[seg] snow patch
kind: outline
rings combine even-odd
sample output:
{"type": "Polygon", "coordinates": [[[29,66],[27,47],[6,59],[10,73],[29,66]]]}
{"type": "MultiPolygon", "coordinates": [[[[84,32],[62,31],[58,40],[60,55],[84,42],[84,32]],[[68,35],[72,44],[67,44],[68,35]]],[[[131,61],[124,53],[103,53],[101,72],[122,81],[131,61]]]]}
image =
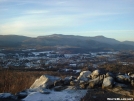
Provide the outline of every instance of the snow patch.
{"type": "Polygon", "coordinates": [[[60,92],[57,92],[52,90],[50,94],[42,94],[38,92],[33,92],[28,95],[25,99],[22,100],[27,101],[80,101],[82,97],[84,97],[87,92],[87,90],[77,90],[67,89],[60,92]]]}
{"type": "Polygon", "coordinates": [[[13,95],[10,94],[12,93],[0,93],[0,98],[7,98],[13,95]]]}

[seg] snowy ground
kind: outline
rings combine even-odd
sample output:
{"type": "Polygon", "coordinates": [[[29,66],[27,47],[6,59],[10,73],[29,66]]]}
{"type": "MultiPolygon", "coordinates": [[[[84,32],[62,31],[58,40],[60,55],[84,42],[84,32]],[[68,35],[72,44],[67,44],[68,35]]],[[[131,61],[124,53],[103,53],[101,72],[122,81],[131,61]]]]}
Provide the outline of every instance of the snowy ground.
{"type": "Polygon", "coordinates": [[[84,97],[87,92],[87,90],[79,90],[65,89],[67,90],[59,91],[60,92],[54,91],[52,90],[50,94],[42,94],[38,92],[33,92],[28,95],[25,99],[22,100],[27,101],[80,101],[81,98],[84,97]]]}

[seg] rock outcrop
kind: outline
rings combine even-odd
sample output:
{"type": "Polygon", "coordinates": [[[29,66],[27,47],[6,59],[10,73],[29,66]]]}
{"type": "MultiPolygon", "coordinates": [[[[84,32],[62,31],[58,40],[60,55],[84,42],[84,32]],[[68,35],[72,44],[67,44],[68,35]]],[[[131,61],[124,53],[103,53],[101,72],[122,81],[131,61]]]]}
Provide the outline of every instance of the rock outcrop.
{"type": "MultiPolygon", "coordinates": [[[[17,95],[13,95],[9,93],[4,93],[0,94],[0,98],[11,98],[9,99],[16,98],[21,99],[27,96],[28,96],[27,98],[33,94],[35,94],[35,92],[40,95],[41,94],[42,94],[41,96],[45,94],[46,98],[47,96],[48,95],[57,92],[57,93],[66,91],[66,93],[72,95],[69,93],[75,92],[73,91],[78,91],[82,89],[83,89],[87,91],[87,89],[91,89],[90,90],[95,88],[96,89],[97,87],[102,88],[107,90],[111,89],[110,90],[114,92],[116,91],[119,92],[121,88],[122,91],[125,87],[125,89],[132,87],[134,87],[134,78],[130,76],[132,75],[115,74],[108,72],[104,74],[102,74],[100,70],[96,70],[92,72],[90,71],[85,71],[81,72],[79,76],[77,78],[72,76],[66,77],[63,79],[62,79],[59,77],[47,75],[42,75],[39,79],[35,80],[35,81],[30,88],[30,89],[25,90],[16,94],[17,95]],[[71,92],[68,92],[68,88],[69,90],[71,92]]],[[[125,93],[129,93],[129,91],[125,93]]],[[[55,100],[58,101],[60,100],[55,100]]],[[[130,93],[129,95],[131,95],[130,93]]],[[[85,91],[84,92],[85,94],[85,91]]]]}
{"type": "Polygon", "coordinates": [[[88,77],[92,79],[93,79],[97,78],[100,74],[100,70],[94,70],[88,77]]]}
{"type": "Polygon", "coordinates": [[[61,79],[62,78],[54,76],[46,75],[42,75],[41,77],[34,82],[30,88],[31,89],[41,89],[50,88],[54,86],[54,82],[61,79]]]}
{"type": "Polygon", "coordinates": [[[88,88],[92,88],[101,86],[104,78],[104,76],[102,75],[98,76],[97,78],[90,80],[89,80],[88,84],[89,82],[89,84],[88,88]]]}
{"type": "Polygon", "coordinates": [[[130,76],[126,75],[117,75],[116,77],[116,81],[122,83],[130,83],[130,76]]]}
{"type": "Polygon", "coordinates": [[[112,88],[114,83],[114,81],[113,77],[108,77],[104,78],[102,86],[102,88],[112,88]]]}
{"type": "Polygon", "coordinates": [[[82,71],[78,77],[77,80],[80,81],[88,81],[89,79],[88,80],[88,75],[92,74],[91,73],[91,71],[82,71]]]}

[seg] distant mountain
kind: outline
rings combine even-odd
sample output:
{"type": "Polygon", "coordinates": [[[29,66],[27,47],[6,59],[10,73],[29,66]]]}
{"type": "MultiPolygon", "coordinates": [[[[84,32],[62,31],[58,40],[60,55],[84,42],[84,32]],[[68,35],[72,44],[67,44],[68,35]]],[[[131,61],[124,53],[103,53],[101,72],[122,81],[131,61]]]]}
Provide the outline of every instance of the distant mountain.
{"type": "Polygon", "coordinates": [[[23,36],[15,35],[0,35],[0,47],[16,47],[21,46],[22,42],[25,40],[30,39],[30,37],[23,36]]]}
{"type": "Polygon", "coordinates": [[[134,42],[132,41],[125,41],[121,43],[124,43],[122,44],[130,45],[134,46],[134,42]]]}
{"type": "Polygon", "coordinates": [[[17,35],[0,35],[0,40],[7,41],[21,41],[31,38],[29,37],[17,35]]]}
{"type": "Polygon", "coordinates": [[[89,39],[96,41],[109,44],[120,44],[120,41],[110,38],[107,38],[103,36],[94,36],[96,37],[92,37],[89,39]]]}
{"type": "Polygon", "coordinates": [[[54,34],[52,35],[44,36],[40,36],[34,39],[29,40],[25,41],[25,44],[29,44],[31,45],[35,44],[33,45],[37,44],[49,46],[56,46],[54,45],[61,46],[69,46],[78,47],[93,48],[109,46],[107,43],[101,43],[97,41],[90,39],[90,37],[77,36],[71,35],[64,35],[58,34],[54,34]]]}
{"type": "Polygon", "coordinates": [[[68,50],[72,50],[76,52],[76,51],[78,52],[83,51],[81,52],[92,51],[98,51],[115,50],[129,50],[134,49],[134,47],[133,42],[121,42],[117,40],[110,38],[109,38],[102,36],[88,37],[80,36],[68,35],[56,34],[52,34],[54,35],[41,36],[35,37],[37,38],[32,38],[23,36],[11,35],[4,35],[6,36],[0,35],[0,47],[13,47],[28,48],[43,47],[47,46],[54,47],[63,47],[67,49],[68,47],[68,50]]]}

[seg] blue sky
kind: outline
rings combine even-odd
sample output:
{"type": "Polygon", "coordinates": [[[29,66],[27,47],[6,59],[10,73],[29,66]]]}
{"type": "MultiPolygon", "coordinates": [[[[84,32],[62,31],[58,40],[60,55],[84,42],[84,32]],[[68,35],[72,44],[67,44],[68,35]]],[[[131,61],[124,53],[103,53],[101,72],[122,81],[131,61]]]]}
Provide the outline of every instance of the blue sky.
{"type": "Polygon", "coordinates": [[[88,36],[92,36],[103,35],[107,37],[114,38],[121,41],[127,40],[134,41],[134,0],[0,0],[0,35],[9,35],[11,34],[28,36],[33,37],[45,35],[56,34],[75,35],[88,36]]]}

